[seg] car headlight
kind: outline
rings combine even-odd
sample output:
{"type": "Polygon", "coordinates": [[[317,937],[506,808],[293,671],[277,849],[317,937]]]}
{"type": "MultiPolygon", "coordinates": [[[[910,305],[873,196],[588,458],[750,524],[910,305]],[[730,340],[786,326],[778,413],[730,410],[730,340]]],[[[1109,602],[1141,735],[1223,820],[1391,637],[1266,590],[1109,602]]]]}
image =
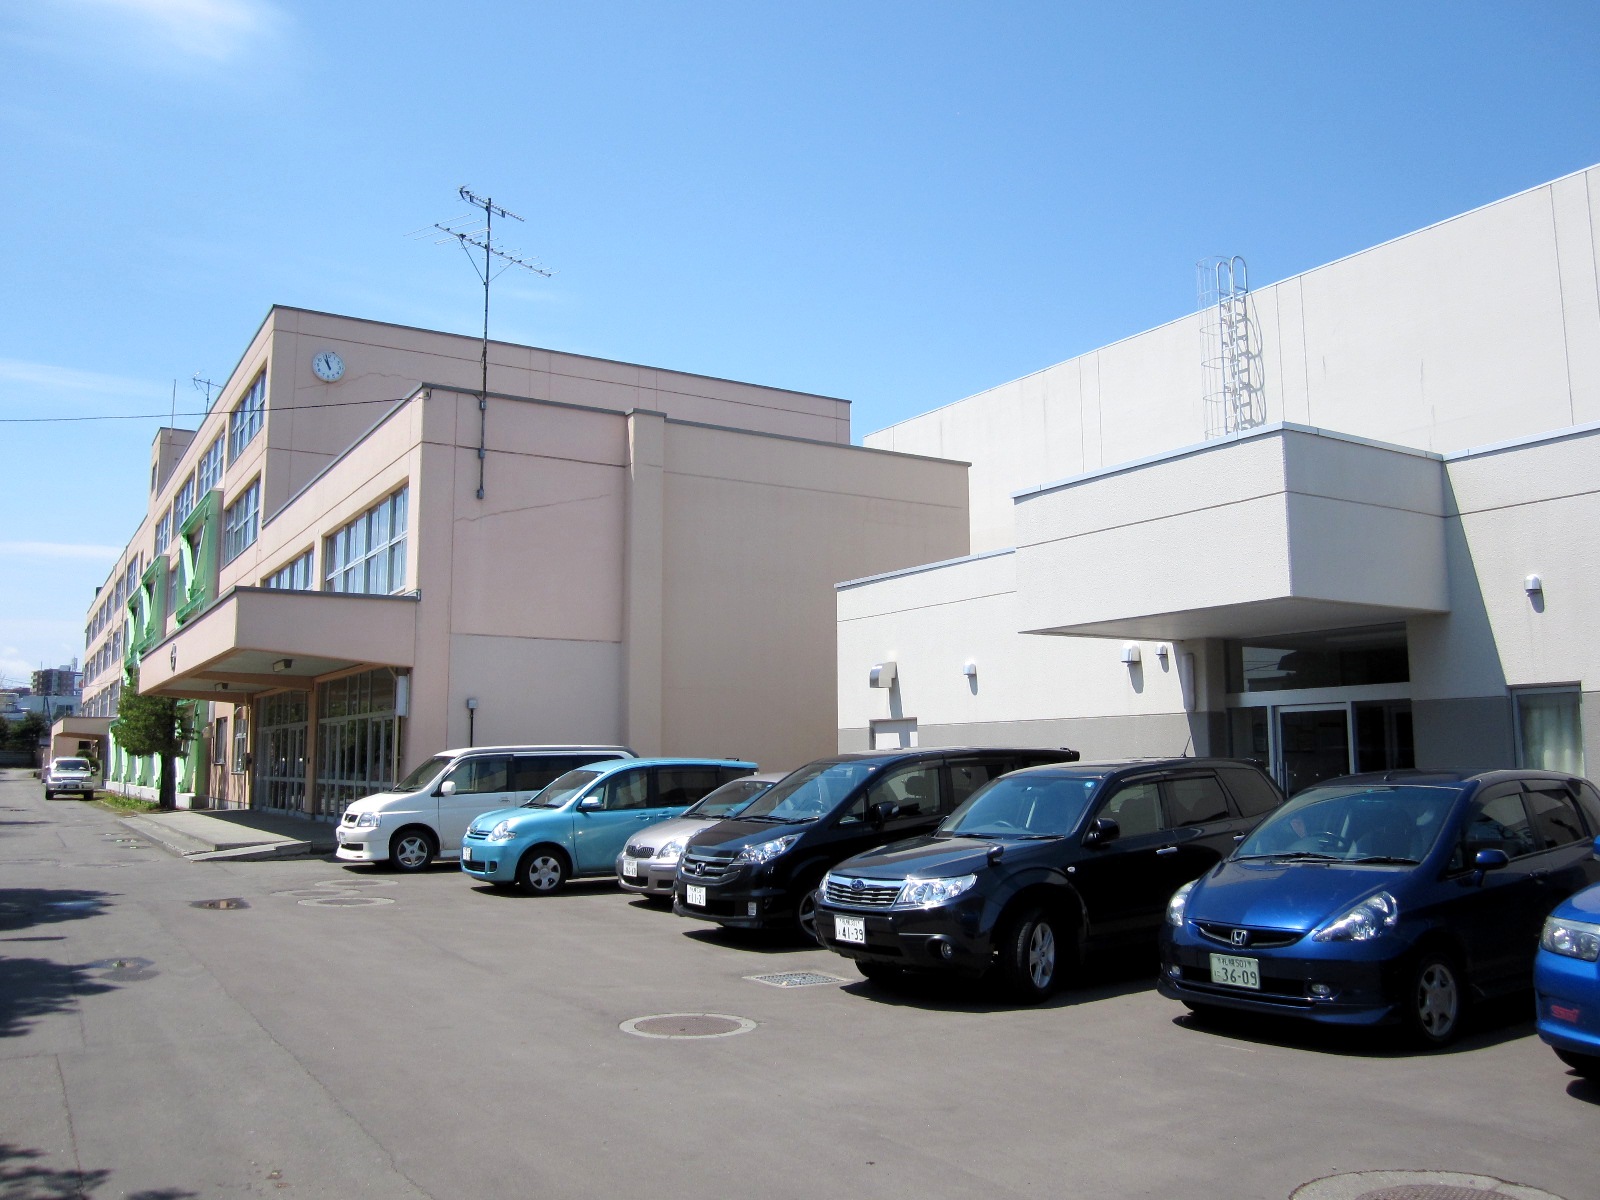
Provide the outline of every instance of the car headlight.
{"type": "Polygon", "coordinates": [[[974,887],[977,877],[974,873],[960,876],[920,879],[915,877],[906,879],[895,902],[898,906],[915,907],[932,907],[949,902],[974,887]]]}
{"type": "Polygon", "coordinates": [[[760,865],[768,863],[792,847],[800,838],[801,834],[790,834],[763,842],[747,846],[740,850],[734,862],[760,865]]]}
{"type": "Polygon", "coordinates": [[[488,835],[488,839],[494,841],[508,841],[513,835],[513,828],[511,820],[502,820],[493,827],[488,835]]]}
{"type": "Polygon", "coordinates": [[[1399,907],[1393,896],[1386,892],[1381,892],[1366,899],[1347,912],[1315,931],[1313,938],[1318,941],[1369,941],[1395,927],[1399,917],[1399,907]]]}
{"type": "Polygon", "coordinates": [[[356,828],[375,828],[378,824],[378,814],[375,812],[363,812],[357,815],[356,828]]]}
{"type": "Polygon", "coordinates": [[[1546,919],[1540,938],[1541,948],[1559,955],[1591,962],[1600,961],[1600,925],[1584,922],[1563,919],[1552,916],[1546,919]]]}
{"type": "Polygon", "coordinates": [[[673,862],[681,857],[684,845],[683,840],[672,840],[663,845],[656,851],[655,858],[673,862]]]}
{"type": "Polygon", "coordinates": [[[1189,896],[1197,881],[1191,881],[1178,889],[1169,900],[1166,911],[1166,918],[1168,925],[1181,929],[1184,923],[1187,903],[1189,896]]]}

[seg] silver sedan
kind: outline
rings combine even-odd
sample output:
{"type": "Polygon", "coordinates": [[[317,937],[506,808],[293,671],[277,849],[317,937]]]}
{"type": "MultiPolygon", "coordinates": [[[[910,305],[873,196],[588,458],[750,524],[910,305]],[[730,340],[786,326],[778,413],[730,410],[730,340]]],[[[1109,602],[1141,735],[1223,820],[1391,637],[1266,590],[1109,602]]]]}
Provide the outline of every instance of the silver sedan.
{"type": "Polygon", "coordinates": [[[670,900],[679,859],[685,843],[695,833],[716,822],[736,816],[752,801],[785,775],[781,772],[755,774],[734,780],[715,789],[679,816],[649,826],[632,836],[616,860],[615,867],[619,884],[624,890],[655,899],[670,900]]]}

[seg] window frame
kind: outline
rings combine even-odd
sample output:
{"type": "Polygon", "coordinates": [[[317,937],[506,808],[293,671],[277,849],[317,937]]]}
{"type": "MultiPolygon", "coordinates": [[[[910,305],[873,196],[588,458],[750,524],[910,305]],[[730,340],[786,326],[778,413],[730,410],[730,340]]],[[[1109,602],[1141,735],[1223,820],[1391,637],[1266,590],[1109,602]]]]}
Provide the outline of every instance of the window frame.
{"type": "Polygon", "coordinates": [[[1586,773],[1586,755],[1584,741],[1582,706],[1582,688],[1580,683],[1561,683],[1514,687],[1510,689],[1512,728],[1514,743],[1515,762],[1519,768],[1529,770],[1551,770],[1583,777],[1586,773]],[[1575,770],[1562,766],[1553,767],[1543,763],[1536,764],[1529,761],[1524,732],[1522,699],[1536,696],[1571,696],[1574,701],[1574,718],[1576,730],[1578,763],[1575,770]]]}
{"type": "Polygon", "coordinates": [[[321,590],[343,594],[394,595],[406,591],[409,529],[409,486],[408,482],[389,492],[379,500],[322,539],[321,590]],[[380,561],[388,585],[385,590],[373,589],[374,574],[380,561]],[[379,513],[383,515],[384,539],[375,545],[372,537],[379,513]]]}
{"type": "Polygon", "coordinates": [[[257,476],[245,487],[238,492],[233,502],[225,507],[223,516],[222,551],[221,563],[225,565],[233,561],[258,540],[260,529],[260,476],[257,476]],[[247,500],[250,504],[243,517],[248,523],[247,527],[241,522],[236,522],[236,515],[247,500]]]}
{"type": "Polygon", "coordinates": [[[228,464],[232,464],[251,443],[264,424],[266,372],[264,367],[254,378],[239,400],[230,411],[228,425],[228,464]]]}

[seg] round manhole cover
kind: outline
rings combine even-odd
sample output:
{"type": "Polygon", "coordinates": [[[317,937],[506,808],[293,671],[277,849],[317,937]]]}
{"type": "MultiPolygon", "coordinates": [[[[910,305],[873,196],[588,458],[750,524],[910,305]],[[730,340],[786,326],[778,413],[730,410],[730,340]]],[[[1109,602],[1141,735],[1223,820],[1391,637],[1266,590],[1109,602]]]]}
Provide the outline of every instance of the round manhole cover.
{"type": "Polygon", "coordinates": [[[678,1039],[697,1039],[725,1037],[745,1033],[756,1027],[756,1022],[741,1017],[707,1013],[656,1014],[622,1022],[619,1028],[624,1032],[647,1038],[678,1039]]]}
{"type": "Polygon", "coordinates": [[[298,900],[298,904],[306,906],[323,907],[355,907],[393,904],[394,900],[389,897],[358,895],[345,896],[335,895],[328,895],[298,900]]]}
{"type": "Polygon", "coordinates": [[[392,887],[396,886],[395,882],[391,880],[352,876],[340,879],[319,881],[310,886],[328,889],[363,888],[392,887]]]}
{"type": "Polygon", "coordinates": [[[1554,1194],[1539,1189],[1486,1176],[1449,1172],[1419,1171],[1368,1171],[1328,1177],[1302,1186],[1292,1194],[1291,1200],[1564,1200],[1554,1194]]]}

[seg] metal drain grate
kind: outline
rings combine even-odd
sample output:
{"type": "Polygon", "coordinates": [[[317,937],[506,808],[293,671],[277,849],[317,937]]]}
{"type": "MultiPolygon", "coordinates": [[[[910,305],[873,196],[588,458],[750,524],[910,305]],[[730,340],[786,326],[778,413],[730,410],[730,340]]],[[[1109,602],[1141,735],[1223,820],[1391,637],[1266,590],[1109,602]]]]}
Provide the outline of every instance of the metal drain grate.
{"type": "Polygon", "coordinates": [[[798,971],[743,977],[747,980],[781,988],[791,988],[826,985],[836,985],[846,983],[846,979],[816,972],[798,971]]]}
{"type": "Polygon", "coordinates": [[[233,897],[191,902],[190,906],[198,909],[221,910],[248,909],[250,905],[242,898],[233,897]]]}

